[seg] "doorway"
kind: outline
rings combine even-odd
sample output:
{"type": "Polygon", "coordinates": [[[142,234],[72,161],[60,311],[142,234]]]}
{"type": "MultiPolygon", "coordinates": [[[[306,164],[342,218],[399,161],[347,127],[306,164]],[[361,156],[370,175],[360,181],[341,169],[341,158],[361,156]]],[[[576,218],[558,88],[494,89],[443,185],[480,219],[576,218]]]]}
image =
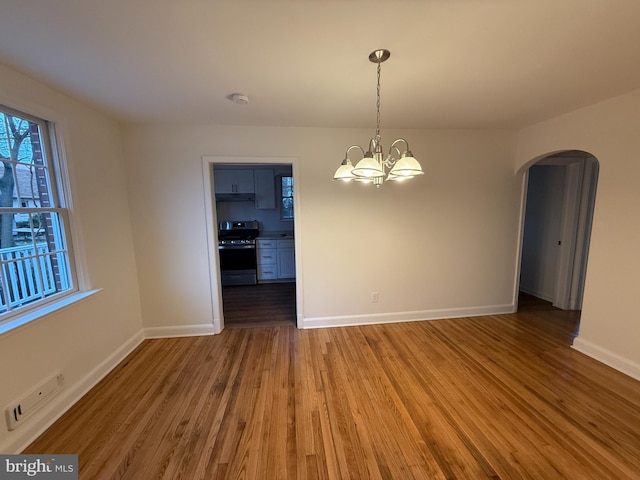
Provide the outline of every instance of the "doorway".
{"type": "Polygon", "coordinates": [[[297,174],[297,159],[289,157],[217,157],[207,156],[202,158],[206,200],[205,205],[209,243],[209,262],[212,298],[212,308],[215,332],[219,333],[223,328],[286,325],[297,326],[301,302],[299,283],[299,261],[295,254],[298,241],[296,230],[298,212],[296,191],[293,187],[297,174]],[[224,282],[220,270],[221,264],[218,248],[228,248],[228,237],[219,238],[219,223],[227,225],[236,221],[259,224],[259,233],[254,240],[255,258],[253,282],[224,282]],[[264,249],[273,246],[273,251],[264,249]],[[254,184],[246,179],[254,179],[254,184]]]}
{"type": "Polygon", "coordinates": [[[551,155],[535,163],[528,169],[519,285],[520,299],[530,305],[532,298],[548,303],[552,307],[564,310],[581,310],[584,288],[599,166],[597,159],[584,151],[567,151],[551,155]]]}

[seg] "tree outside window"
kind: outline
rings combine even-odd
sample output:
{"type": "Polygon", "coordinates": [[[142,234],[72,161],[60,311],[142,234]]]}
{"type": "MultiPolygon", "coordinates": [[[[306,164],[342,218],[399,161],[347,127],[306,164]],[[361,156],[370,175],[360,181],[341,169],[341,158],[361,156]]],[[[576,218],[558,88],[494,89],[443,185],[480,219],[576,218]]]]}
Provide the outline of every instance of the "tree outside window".
{"type": "Polygon", "coordinates": [[[293,209],[293,176],[280,175],[281,205],[281,220],[294,220],[293,209]]]}
{"type": "Polygon", "coordinates": [[[67,247],[65,227],[68,223],[68,214],[61,199],[53,159],[54,152],[50,135],[51,125],[46,121],[0,106],[0,323],[10,312],[19,311],[22,307],[35,305],[60,293],[70,291],[73,287],[70,252],[67,247]]]}

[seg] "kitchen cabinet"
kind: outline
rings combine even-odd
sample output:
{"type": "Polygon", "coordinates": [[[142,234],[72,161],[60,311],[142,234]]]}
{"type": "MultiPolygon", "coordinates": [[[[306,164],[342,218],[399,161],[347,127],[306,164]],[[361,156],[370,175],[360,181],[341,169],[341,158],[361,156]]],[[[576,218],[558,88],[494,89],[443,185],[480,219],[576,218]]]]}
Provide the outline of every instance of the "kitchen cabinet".
{"type": "Polygon", "coordinates": [[[216,194],[244,193],[255,193],[254,170],[232,169],[216,169],[214,176],[214,188],[216,194]]]}
{"type": "Polygon", "coordinates": [[[275,182],[274,171],[271,169],[260,169],[255,171],[255,207],[258,209],[275,209],[276,207],[275,182]]]}
{"type": "Polygon", "coordinates": [[[257,274],[258,282],[289,281],[295,278],[295,248],[293,239],[278,239],[258,238],[256,251],[257,261],[257,274]]]}
{"type": "Polygon", "coordinates": [[[294,239],[287,239],[285,240],[277,240],[277,253],[278,275],[279,279],[295,279],[295,254],[294,239]]]}
{"type": "Polygon", "coordinates": [[[258,282],[276,280],[278,279],[277,256],[277,240],[262,239],[258,238],[257,241],[256,255],[257,259],[257,276],[258,282]]]}

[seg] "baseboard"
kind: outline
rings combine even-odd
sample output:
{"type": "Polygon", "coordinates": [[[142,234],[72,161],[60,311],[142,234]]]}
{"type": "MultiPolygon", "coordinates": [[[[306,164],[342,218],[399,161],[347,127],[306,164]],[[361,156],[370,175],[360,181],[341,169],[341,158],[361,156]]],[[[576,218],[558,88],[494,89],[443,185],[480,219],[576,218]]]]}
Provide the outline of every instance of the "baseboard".
{"type": "Polygon", "coordinates": [[[441,309],[420,311],[400,312],[396,312],[380,314],[371,314],[325,317],[305,318],[297,324],[306,329],[315,328],[338,327],[377,324],[433,320],[490,315],[514,313],[515,309],[514,304],[506,304],[504,305],[496,305],[477,307],[468,307],[449,309],[441,309]]]}
{"type": "Polygon", "coordinates": [[[573,348],[582,353],[631,377],[640,381],[640,365],[630,360],[620,356],[606,349],[578,337],[574,341],[573,348]]]}
{"type": "Polygon", "coordinates": [[[156,327],[144,328],[144,338],[171,338],[175,337],[198,336],[212,335],[216,334],[213,324],[202,324],[198,325],[178,326],[156,327]]]}
{"type": "Polygon", "coordinates": [[[67,386],[48,404],[37,411],[17,429],[10,432],[7,440],[0,445],[0,453],[20,453],[32,442],[49,427],[114,368],[144,340],[143,334],[141,330],[133,336],[83,378],[71,386],[67,386]]]}

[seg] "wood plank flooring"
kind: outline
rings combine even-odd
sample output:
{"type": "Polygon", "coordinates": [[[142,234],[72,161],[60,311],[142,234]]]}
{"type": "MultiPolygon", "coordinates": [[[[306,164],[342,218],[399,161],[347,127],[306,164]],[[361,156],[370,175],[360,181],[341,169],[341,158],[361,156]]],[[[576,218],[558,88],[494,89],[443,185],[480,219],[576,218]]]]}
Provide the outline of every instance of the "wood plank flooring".
{"type": "Polygon", "coordinates": [[[569,348],[573,312],[536,309],[515,314],[449,320],[299,331],[292,326],[227,329],[217,336],[147,340],[24,452],[29,453],[79,453],[80,479],[518,479],[640,479],[640,383],[569,348]]]}

